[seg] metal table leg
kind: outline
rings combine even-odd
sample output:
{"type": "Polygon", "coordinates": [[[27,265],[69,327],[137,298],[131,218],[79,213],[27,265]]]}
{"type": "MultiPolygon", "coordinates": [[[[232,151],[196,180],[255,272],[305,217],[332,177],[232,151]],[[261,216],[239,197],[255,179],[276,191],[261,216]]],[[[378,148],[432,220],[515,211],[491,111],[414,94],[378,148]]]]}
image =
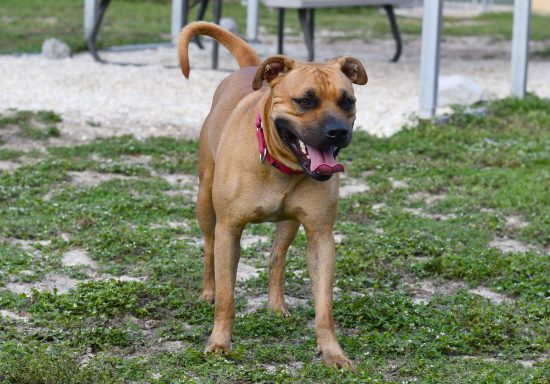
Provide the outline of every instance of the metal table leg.
{"type": "Polygon", "coordinates": [[[111,1],[112,0],[101,0],[98,11],[97,16],[94,22],[93,28],[90,34],[86,40],[87,45],[88,49],[94,60],[101,63],[105,63],[105,61],[100,57],[98,53],[96,44],[97,40],[97,36],[105,13],[111,1]]]}
{"type": "Polygon", "coordinates": [[[308,52],[308,61],[313,61],[315,52],[314,51],[314,19],[315,9],[311,8],[306,9],[299,9],[298,12],[299,18],[305,41],[308,52]]]}
{"type": "Polygon", "coordinates": [[[383,7],[385,10],[389,20],[391,27],[393,36],[396,43],[396,50],[391,62],[397,62],[399,59],[402,52],[402,42],[399,28],[396,19],[393,7],[392,5],[384,5],[383,7]]]}
{"type": "MultiPolygon", "coordinates": [[[[214,6],[214,22],[219,25],[220,23],[221,16],[222,10],[222,0],[215,0],[213,4],[214,6]]],[[[219,49],[219,44],[215,39],[213,43],[212,60],[212,69],[218,69],[219,49]]]]}
{"type": "MultiPolygon", "coordinates": [[[[205,15],[207,8],[209,0],[202,0],[201,2],[200,0],[200,5],[196,20],[204,20],[205,15]]],[[[194,41],[200,49],[204,49],[204,46],[203,46],[201,37],[198,35],[199,36],[195,36],[194,41]]]]}
{"type": "Polygon", "coordinates": [[[283,54],[284,34],[285,8],[279,8],[278,11],[278,46],[277,44],[278,49],[277,50],[278,54],[283,54]]]}

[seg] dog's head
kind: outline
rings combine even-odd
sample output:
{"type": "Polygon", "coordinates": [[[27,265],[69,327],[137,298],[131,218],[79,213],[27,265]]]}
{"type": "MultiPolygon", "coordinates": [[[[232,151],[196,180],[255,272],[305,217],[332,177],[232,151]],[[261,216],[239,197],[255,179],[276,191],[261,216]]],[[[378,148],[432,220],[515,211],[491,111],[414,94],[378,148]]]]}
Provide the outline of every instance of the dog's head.
{"type": "Polygon", "coordinates": [[[315,180],[324,181],[330,179],[333,173],[343,171],[343,166],[336,162],[335,158],[339,150],[348,146],[352,138],[352,132],[356,113],[354,92],[352,84],[366,84],[368,79],[365,69],[358,59],[350,57],[343,57],[324,63],[298,63],[285,56],[279,55],[268,58],[259,66],[253,81],[253,89],[260,89],[266,81],[270,87],[270,91],[263,115],[270,118],[268,125],[272,131],[270,137],[274,137],[276,142],[281,144],[272,149],[285,159],[285,152],[290,151],[305,172],[315,180]]]}

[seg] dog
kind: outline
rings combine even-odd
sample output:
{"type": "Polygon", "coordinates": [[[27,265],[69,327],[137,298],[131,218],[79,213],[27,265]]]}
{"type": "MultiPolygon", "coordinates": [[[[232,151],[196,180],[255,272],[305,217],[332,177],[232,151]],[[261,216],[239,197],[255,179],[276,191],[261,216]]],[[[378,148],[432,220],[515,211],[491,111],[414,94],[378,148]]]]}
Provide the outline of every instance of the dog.
{"type": "Polygon", "coordinates": [[[208,35],[224,45],[237,60],[240,68],[222,81],[215,91],[211,109],[201,129],[199,143],[199,188],[197,200],[197,218],[204,237],[204,278],[202,284],[201,299],[215,303],[214,325],[205,352],[223,353],[230,349],[235,314],[234,297],[237,267],[240,256],[240,238],[247,223],[276,222],[276,234],[270,256],[268,294],[268,307],[276,313],[287,315],[283,285],[286,253],[302,224],[307,237],[307,263],[313,291],[317,347],[326,366],[346,368],[353,366],[337,341],[333,319],[333,286],[335,263],[335,249],[333,229],[337,214],[339,194],[338,173],[345,169],[336,159],[339,150],[350,144],[356,113],[353,84],[367,84],[368,78],[361,61],[351,57],[343,57],[323,63],[306,63],[295,61],[283,55],[272,56],[262,62],[249,44],[239,37],[212,23],[194,21],[180,32],[178,44],[179,59],[183,75],[188,79],[190,70],[188,52],[189,43],[196,35],[208,35]]]}

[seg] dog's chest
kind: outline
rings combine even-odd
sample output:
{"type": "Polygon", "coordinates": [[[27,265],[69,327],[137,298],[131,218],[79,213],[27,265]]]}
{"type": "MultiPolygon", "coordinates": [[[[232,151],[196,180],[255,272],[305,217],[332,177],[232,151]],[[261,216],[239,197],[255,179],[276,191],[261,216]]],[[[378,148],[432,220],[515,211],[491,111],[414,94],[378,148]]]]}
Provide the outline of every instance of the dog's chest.
{"type": "Polygon", "coordinates": [[[294,207],[292,196],[287,192],[272,192],[270,193],[263,194],[263,198],[256,201],[251,206],[251,210],[252,222],[269,222],[285,220],[292,218],[295,218],[297,211],[295,205],[294,207]]]}

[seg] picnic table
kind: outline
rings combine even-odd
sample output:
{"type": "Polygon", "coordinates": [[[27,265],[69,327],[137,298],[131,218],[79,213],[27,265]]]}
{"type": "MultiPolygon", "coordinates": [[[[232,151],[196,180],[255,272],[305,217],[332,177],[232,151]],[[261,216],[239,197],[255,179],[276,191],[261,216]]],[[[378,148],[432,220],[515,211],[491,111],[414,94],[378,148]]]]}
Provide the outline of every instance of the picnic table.
{"type": "MultiPolygon", "coordinates": [[[[402,41],[393,9],[395,5],[400,5],[410,2],[410,0],[262,0],[265,5],[279,10],[278,29],[278,52],[283,54],[284,26],[284,15],[286,9],[297,9],[308,52],[309,61],[314,61],[314,16],[316,8],[328,8],[362,6],[382,6],[387,14],[396,44],[396,51],[391,61],[395,62],[399,59],[402,49],[402,41]]],[[[112,0],[85,0],[85,9],[84,20],[86,41],[89,51],[96,61],[103,62],[97,51],[97,37],[105,14],[112,0]]],[[[181,28],[188,23],[190,9],[197,4],[199,9],[196,20],[203,20],[209,0],[172,0],[172,36],[175,41],[181,28]]],[[[222,0],[213,0],[213,10],[214,22],[219,24],[222,11],[222,0]]],[[[213,43],[212,66],[215,70],[218,66],[218,42],[213,43]]],[[[201,40],[197,37],[194,41],[202,48],[201,40]]],[[[257,5],[255,0],[248,0],[252,3],[248,6],[257,5]]]]}

